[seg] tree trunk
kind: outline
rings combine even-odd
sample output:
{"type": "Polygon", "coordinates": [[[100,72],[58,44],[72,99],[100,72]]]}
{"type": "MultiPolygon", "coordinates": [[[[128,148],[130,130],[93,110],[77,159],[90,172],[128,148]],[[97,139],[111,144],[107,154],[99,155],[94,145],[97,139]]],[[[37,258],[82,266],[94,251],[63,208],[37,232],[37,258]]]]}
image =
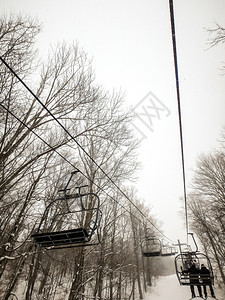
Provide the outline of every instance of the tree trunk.
{"type": "Polygon", "coordinates": [[[69,296],[68,300],[81,300],[82,298],[82,294],[84,289],[83,286],[83,275],[84,263],[85,251],[83,247],[79,249],[78,254],[75,259],[74,268],[74,277],[73,275],[74,280],[73,280],[69,296]]]}
{"type": "Polygon", "coordinates": [[[26,260],[25,256],[24,258],[23,256],[18,263],[16,267],[17,272],[16,270],[15,274],[11,280],[10,283],[9,287],[8,287],[4,297],[4,300],[8,300],[9,297],[15,286],[22,271],[22,269],[26,260]]]}
{"type": "Polygon", "coordinates": [[[136,267],[137,274],[136,275],[138,286],[139,294],[139,298],[142,299],[143,299],[142,287],[141,286],[140,270],[139,261],[138,250],[138,246],[136,234],[136,228],[134,223],[134,219],[133,221],[131,217],[131,221],[133,236],[134,253],[135,257],[136,267]]]}
{"type": "Polygon", "coordinates": [[[39,268],[40,266],[40,262],[42,257],[42,253],[40,252],[38,253],[33,255],[32,259],[32,263],[30,265],[29,275],[28,280],[26,293],[25,298],[25,300],[32,300],[32,295],[34,286],[38,273],[39,268]]]}
{"type": "Polygon", "coordinates": [[[38,293],[41,294],[42,294],[43,290],[44,287],[47,281],[51,265],[51,261],[50,258],[47,262],[47,265],[44,271],[44,275],[40,283],[40,285],[38,293]]]}

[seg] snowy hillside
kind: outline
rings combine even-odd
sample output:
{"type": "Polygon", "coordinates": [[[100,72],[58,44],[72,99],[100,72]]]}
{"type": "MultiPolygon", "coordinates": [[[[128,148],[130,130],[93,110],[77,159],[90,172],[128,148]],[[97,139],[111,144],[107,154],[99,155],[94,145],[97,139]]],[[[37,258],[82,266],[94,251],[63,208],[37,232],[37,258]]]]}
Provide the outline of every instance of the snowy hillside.
{"type": "Polygon", "coordinates": [[[188,287],[183,287],[179,285],[177,278],[175,274],[172,275],[164,277],[160,277],[155,287],[152,288],[151,292],[146,295],[145,296],[144,300],[176,300],[189,299],[191,294],[190,292],[190,288],[188,287]]]}
{"type": "MultiPolygon", "coordinates": [[[[177,279],[176,274],[164,277],[160,277],[156,284],[157,285],[150,290],[152,291],[145,295],[144,300],[187,300],[191,298],[190,286],[180,286],[177,279]]],[[[223,300],[222,295],[222,291],[219,291],[215,290],[217,296],[219,300],[223,300]]],[[[198,299],[197,297],[196,300],[198,299]]]]}

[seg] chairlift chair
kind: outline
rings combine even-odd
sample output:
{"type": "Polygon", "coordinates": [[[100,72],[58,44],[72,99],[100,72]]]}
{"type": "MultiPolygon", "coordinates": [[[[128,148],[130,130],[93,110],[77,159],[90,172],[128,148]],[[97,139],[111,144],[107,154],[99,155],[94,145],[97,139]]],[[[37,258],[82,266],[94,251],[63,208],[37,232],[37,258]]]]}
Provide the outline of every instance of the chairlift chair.
{"type": "MultiPolygon", "coordinates": [[[[213,285],[214,283],[214,277],[212,267],[210,260],[207,255],[198,251],[197,245],[192,234],[192,236],[196,246],[196,250],[194,251],[190,250],[190,246],[187,245],[186,250],[186,251],[180,251],[180,255],[179,253],[175,258],[175,266],[177,277],[179,281],[180,285],[192,285],[194,279],[194,285],[202,285],[200,286],[209,285],[213,285]],[[188,271],[191,266],[194,263],[197,269],[199,269],[199,273],[197,270],[196,274],[192,274],[188,271]],[[202,274],[200,270],[202,264],[208,269],[208,273],[206,274],[202,274]]],[[[179,241],[178,242],[179,246],[180,250],[181,250],[181,245],[179,241]]]]}
{"type": "Polygon", "coordinates": [[[177,250],[175,246],[166,244],[164,244],[162,245],[161,256],[173,256],[173,255],[177,254],[177,250]]]}
{"type": "Polygon", "coordinates": [[[57,249],[89,246],[99,244],[100,240],[98,231],[102,214],[99,207],[100,203],[99,197],[94,193],[89,192],[87,193],[81,193],[81,187],[78,187],[78,193],[68,193],[69,189],[67,188],[68,184],[67,184],[66,188],[60,191],[63,195],[51,202],[46,208],[43,215],[37,230],[32,236],[34,239],[36,244],[47,249],[57,249]],[[92,241],[92,237],[97,232],[95,241],[92,241]]]}
{"type": "Polygon", "coordinates": [[[148,257],[153,257],[160,256],[162,248],[160,239],[159,239],[155,237],[146,237],[146,238],[142,240],[141,244],[142,252],[143,256],[148,257]]]}

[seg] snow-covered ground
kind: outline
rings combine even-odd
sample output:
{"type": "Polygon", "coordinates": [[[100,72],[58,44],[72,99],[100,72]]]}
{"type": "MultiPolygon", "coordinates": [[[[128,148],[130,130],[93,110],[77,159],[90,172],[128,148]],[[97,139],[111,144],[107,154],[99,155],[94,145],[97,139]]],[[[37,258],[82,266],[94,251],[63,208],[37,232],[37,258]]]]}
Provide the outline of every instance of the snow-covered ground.
{"type": "MultiPolygon", "coordinates": [[[[177,278],[175,274],[169,276],[159,277],[156,281],[156,285],[146,294],[145,295],[143,300],[189,300],[191,297],[190,287],[188,286],[180,286],[178,282],[177,278]]],[[[17,292],[16,293],[19,300],[24,300],[25,298],[25,293],[24,295],[25,287],[21,285],[20,285],[17,292]]],[[[225,300],[225,291],[222,291],[214,288],[216,295],[218,300],[225,300]]],[[[62,299],[62,294],[61,296],[57,296],[54,298],[55,300],[60,299],[62,299]]],[[[195,300],[201,300],[201,298],[195,298],[195,300]]],[[[41,299],[43,298],[38,298],[34,297],[34,299],[41,299]]],[[[213,300],[213,298],[208,298],[208,300],[213,300]]],[[[196,288],[196,292],[197,294],[197,290],[196,288]]]]}
{"type": "Polygon", "coordinates": [[[152,288],[150,293],[146,294],[144,300],[186,300],[190,299],[190,288],[185,286],[185,287],[180,286],[177,279],[176,274],[168,276],[159,278],[156,283],[156,286],[152,288]]]}
{"type": "MultiPolygon", "coordinates": [[[[187,300],[191,298],[190,286],[180,286],[177,279],[176,274],[164,277],[160,277],[157,281],[155,287],[152,287],[151,291],[145,295],[144,300],[187,300]]],[[[224,300],[225,298],[221,298],[221,291],[219,291],[215,290],[217,296],[219,300],[224,300]]],[[[200,298],[196,298],[196,299],[202,299],[200,298]]],[[[196,288],[196,292],[197,294],[197,290],[196,288]]]]}

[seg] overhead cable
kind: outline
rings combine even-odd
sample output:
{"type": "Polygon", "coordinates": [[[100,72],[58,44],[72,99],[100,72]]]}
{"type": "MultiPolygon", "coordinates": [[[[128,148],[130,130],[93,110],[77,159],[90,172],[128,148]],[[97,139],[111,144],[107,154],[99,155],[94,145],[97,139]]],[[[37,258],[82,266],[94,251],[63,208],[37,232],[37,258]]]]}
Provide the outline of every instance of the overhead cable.
{"type": "MultiPolygon", "coordinates": [[[[120,192],[135,208],[157,231],[167,239],[171,241],[161,230],[157,228],[154,224],[139,208],[121,189],[109,176],[102,168],[101,166],[96,163],[96,162],[90,155],[83,147],[65,127],[54,115],[47,107],[38,97],[27,85],[19,76],[8,64],[0,55],[0,60],[21,83],[29,92],[40,104],[48,113],[58,124],[68,135],[77,145],[90,159],[97,167],[120,192]]],[[[22,121],[18,118],[3,105],[0,103],[1,106],[8,111],[19,121],[25,126],[29,129],[29,127],[22,121]]],[[[94,184],[103,191],[115,201],[116,201],[101,188],[96,183],[92,182],[94,184]]],[[[91,181],[85,174],[81,172],[89,181],[91,181]]],[[[38,136],[31,128],[30,130],[37,136],[38,136]]],[[[46,142],[51,148],[55,151],[52,146],[51,146],[46,142]]],[[[61,157],[63,156],[57,151],[56,151],[61,157]]],[[[77,170],[78,170],[74,165],[73,167],[77,170]]],[[[43,141],[41,137],[39,138],[43,141]]],[[[123,208],[127,210],[124,206],[123,208]]],[[[71,165],[70,161],[69,164],[71,165]]],[[[121,205],[120,202],[119,205],[121,205]]],[[[135,218],[137,218],[136,215],[135,218]]]]}
{"type": "Polygon", "coordinates": [[[186,183],[185,168],[184,151],[183,138],[182,127],[182,123],[180,97],[179,77],[178,70],[178,65],[177,52],[176,41],[175,24],[174,13],[173,4],[173,0],[169,0],[170,12],[171,31],[172,35],[173,52],[174,62],[175,73],[176,85],[177,103],[178,107],[179,125],[180,138],[181,152],[182,165],[183,183],[184,202],[185,204],[185,214],[186,224],[187,240],[188,238],[188,217],[187,202],[186,183]]]}

